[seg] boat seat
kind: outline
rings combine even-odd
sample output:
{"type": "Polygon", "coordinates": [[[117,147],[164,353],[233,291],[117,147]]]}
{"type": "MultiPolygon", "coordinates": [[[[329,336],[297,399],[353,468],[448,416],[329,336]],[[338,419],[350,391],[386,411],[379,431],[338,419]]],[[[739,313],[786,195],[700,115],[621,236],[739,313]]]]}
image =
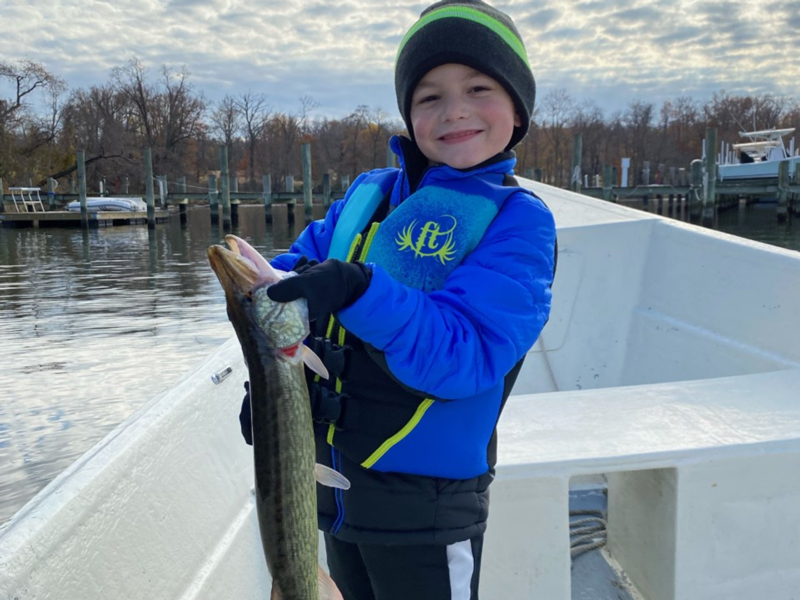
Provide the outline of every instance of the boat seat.
{"type": "Polygon", "coordinates": [[[504,589],[506,600],[540,598],[563,600],[571,599],[568,497],[571,477],[604,474],[608,485],[608,551],[646,598],[656,600],[740,600],[764,597],[765,585],[773,598],[793,598],[800,585],[800,432],[800,369],[789,369],[764,373],[691,381],[516,396],[510,398],[498,426],[498,465],[487,532],[481,585],[487,589],[504,589]],[[515,567],[509,579],[509,564],[515,567]]]}

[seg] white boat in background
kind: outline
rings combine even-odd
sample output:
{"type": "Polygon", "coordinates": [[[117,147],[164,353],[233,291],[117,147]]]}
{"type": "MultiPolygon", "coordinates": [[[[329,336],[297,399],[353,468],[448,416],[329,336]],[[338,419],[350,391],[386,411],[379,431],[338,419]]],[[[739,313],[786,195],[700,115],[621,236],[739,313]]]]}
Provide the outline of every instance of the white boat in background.
{"type": "Polygon", "coordinates": [[[788,148],[783,138],[795,132],[794,127],[786,129],[772,129],[749,132],[740,132],[740,136],[750,141],[729,145],[723,144],[723,148],[718,161],[718,177],[720,181],[736,179],[751,179],[778,178],[778,169],[781,161],[789,160],[789,177],[793,175],[800,161],[800,157],[795,150],[793,137],[788,148]]]}
{"type": "MultiPolygon", "coordinates": [[[[480,596],[487,600],[546,600],[642,598],[649,600],[796,600],[800,584],[800,267],[800,253],[753,242],[521,179],[550,205],[558,222],[560,251],[551,320],[529,355],[499,423],[499,457],[483,560],[480,596]],[[607,545],[570,562],[570,500],[582,488],[607,501],[607,545]],[[581,569],[589,559],[599,561],[607,570],[581,569]]],[[[237,342],[233,339],[142,408],[43,490],[0,530],[0,598],[79,600],[205,600],[266,598],[271,585],[260,545],[253,493],[252,452],[242,441],[237,420],[246,372],[237,342]],[[231,374],[216,384],[211,377],[231,367],[231,374]]]]}
{"type": "MultiPolygon", "coordinates": [[[[147,205],[141,198],[127,197],[97,197],[95,198],[87,198],[87,210],[90,212],[147,212],[147,205]]],[[[67,206],[67,210],[74,212],[79,212],[81,208],[79,201],[72,201],[67,206]]]]}

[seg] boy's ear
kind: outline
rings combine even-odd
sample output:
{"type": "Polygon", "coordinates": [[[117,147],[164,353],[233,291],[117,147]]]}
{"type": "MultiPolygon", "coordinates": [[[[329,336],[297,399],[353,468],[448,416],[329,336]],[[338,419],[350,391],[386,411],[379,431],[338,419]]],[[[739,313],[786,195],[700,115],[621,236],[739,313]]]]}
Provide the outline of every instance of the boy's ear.
{"type": "Polygon", "coordinates": [[[516,111],[515,110],[514,117],[514,126],[517,127],[521,127],[521,119],[518,112],[516,111]]]}

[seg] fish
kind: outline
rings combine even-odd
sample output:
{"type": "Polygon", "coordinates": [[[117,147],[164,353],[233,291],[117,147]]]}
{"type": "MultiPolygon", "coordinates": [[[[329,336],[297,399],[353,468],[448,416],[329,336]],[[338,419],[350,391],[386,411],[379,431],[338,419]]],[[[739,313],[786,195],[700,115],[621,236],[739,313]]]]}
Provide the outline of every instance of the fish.
{"type": "Polygon", "coordinates": [[[342,596],[334,582],[318,563],[316,483],[346,489],[351,485],[340,473],[316,463],[311,411],[303,364],[324,378],[329,376],[322,362],[303,342],[309,333],[308,312],[305,298],[286,303],[271,301],[266,292],[268,287],[291,274],[274,269],[257,250],[237,236],[225,236],[226,247],[218,244],[210,246],[207,253],[210,264],[225,293],[227,315],[239,340],[248,370],[251,402],[256,506],[263,550],[272,580],[271,600],[341,600],[342,596]]]}

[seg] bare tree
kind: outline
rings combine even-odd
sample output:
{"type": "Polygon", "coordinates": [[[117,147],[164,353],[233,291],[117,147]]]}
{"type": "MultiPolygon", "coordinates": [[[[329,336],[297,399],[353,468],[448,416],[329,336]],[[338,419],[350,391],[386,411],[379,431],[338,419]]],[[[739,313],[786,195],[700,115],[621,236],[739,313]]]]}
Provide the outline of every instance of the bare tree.
{"type": "Polygon", "coordinates": [[[144,145],[151,148],[156,146],[156,139],[152,121],[153,117],[152,113],[154,105],[154,100],[156,93],[154,87],[146,81],[147,70],[138,58],[134,57],[123,67],[117,67],[112,70],[112,81],[119,93],[135,108],[132,116],[136,119],[135,126],[139,130],[144,145]]]}
{"type": "Polygon", "coordinates": [[[15,62],[0,61],[0,78],[11,81],[13,91],[11,97],[7,100],[3,99],[0,103],[0,125],[5,124],[10,117],[24,107],[30,96],[35,90],[57,85],[63,85],[63,81],[53,75],[40,63],[26,59],[15,62]]]}
{"type": "Polygon", "coordinates": [[[580,134],[582,138],[582,155],[581,162],[583,167],[582,171],[591,175],[600,174],[602,167],[602,147],[605,128],[602,112],[593,101],[585,101],[575,107],[571,118],[573,134],[580,134]]]}
{"type": "Polygon", "coordinates": [[[264,133],[271,116],[272,111],[267,102],[267,97],[263,94],[256,94],[249,90],[239,97],[235,102],[240,114],[243,130],[248,151],[249,179],[251,186],[255,181],[255,169],[257,145],[264,133]]]}
{"type": "Polygon", "coordinates": [[[303,135],[307,135],[309,132],[309,119],[310,113],[317,109],[319,105],[311,96],[305,95],[300,97],[300,116],[299,114],[300,127],[303,135]]]}
{"type": "Polygon", "coordinates": [[[203,99],[193,95],[192,86],[187,82],[188,74],[184,69],[174,72],[163,66],[162,71],[163,92],[159,93],[157,97],[160,110],[160,118],[157,124],[165,153],[165,158],[170,162],[173,169],[180,169],[180,160],[185,143],[199,133],[205,109],[205,103],[203,99]]]}
{"type": "Polygon", "coordinates": [[[219,134],[224,144],[230,148],[233,148],[234,139],[241,127],[241,116],[236,101],[233,97],[226,95],[223,99],[219,101],[210,116],[213,131],[219,134]]]}
{"type": "Polygon", "coordinates": [[[574,113],[575,102],[571,95],[563,88],[558,88],[545,95],[542,102],[542,125],[541,130],[546,141],[549,145],[549,164],[552,177],[551,181],[556,185],[560,186],[564,183],[565,163],[565,157],[570,138],[568,129],[570,116],[574,113]]]}

